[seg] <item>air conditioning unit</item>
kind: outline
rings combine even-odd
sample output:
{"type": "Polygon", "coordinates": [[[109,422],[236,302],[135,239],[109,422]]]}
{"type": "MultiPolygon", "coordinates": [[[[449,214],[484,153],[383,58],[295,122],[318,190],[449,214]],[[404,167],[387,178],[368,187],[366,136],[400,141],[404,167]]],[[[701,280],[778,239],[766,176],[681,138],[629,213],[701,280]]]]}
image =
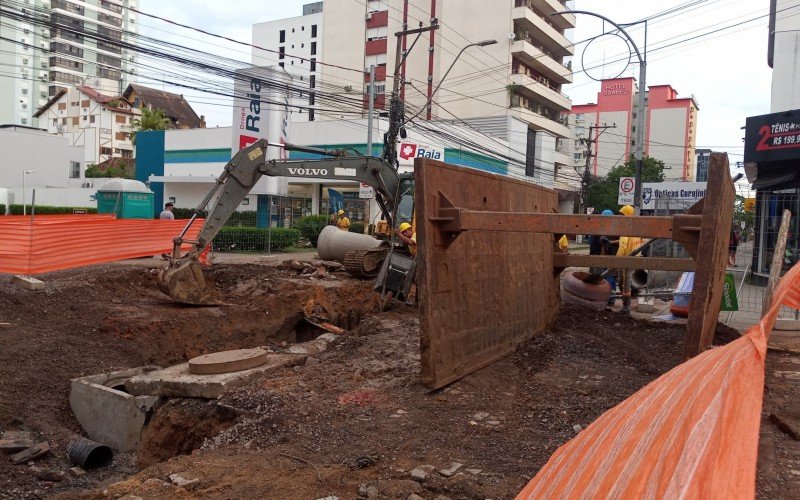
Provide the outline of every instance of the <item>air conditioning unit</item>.
{"type": "Polygon", "coordinates": [[[352,92],[353,90],[353,86],[351,85],[348,85],[344,86],[344,91],[347,92],[352,92]]]}
{"type": "Polygon", "coordinates": [[[28,89],[21,89],[21,93],[24,95],[28,93],[28,89]]]}

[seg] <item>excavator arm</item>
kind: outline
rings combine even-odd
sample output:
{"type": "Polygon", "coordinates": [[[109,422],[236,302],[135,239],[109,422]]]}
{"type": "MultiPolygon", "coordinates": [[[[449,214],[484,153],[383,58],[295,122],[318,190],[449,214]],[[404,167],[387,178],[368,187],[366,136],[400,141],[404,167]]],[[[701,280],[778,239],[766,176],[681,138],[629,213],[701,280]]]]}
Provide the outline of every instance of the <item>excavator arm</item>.
{"type": "Polygon", "coordinates": [[[198,259],[200,254],[212,240],[263,175],[299,178],[317,178],[339,180],[359,181],[372,186],[378,194],[377,199],[385,217],[391,222],[396,202],[400,199],[401,177],[393,168],[377,157],[346,157],[339,151],[334,152],[290,145],[276,145],[262,139],[238,152],[228,163],[213,187],[202,201],[180,235],[174,239],[173,253],[169,264],[159,274],[159,289],[177,301],[190,304],[201,304],[209,302],[209,295],[198,259]],[[267,160],[266,155],[267,147],[282,147],[288,150],[310,152],[334,157],[312,160],[267,160]],[[195,221],[198,213],[204,211],[216,196],[217,200],[208,215],[196,241],[185,240],[184,237],[195,221]],[[181,258],[181,246],[187,243],[191,245],[189,252],[181,258]]]}

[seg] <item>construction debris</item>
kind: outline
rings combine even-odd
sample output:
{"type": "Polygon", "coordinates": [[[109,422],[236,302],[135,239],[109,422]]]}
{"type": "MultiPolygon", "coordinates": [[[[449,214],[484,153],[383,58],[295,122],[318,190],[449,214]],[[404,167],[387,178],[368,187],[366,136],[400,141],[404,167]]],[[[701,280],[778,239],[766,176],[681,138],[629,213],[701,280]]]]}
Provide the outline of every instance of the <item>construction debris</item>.
{"type": "Polygon", "coordinates": [[[39,459],[50,452],[50,448],[48,442],[42,442],[37,444],[11,456],[12,462],[16,465],[39,459]]]}
{"type": "Polygon", "coordinates": [[[7,453],[14,453],[32,447],[37,443],[32,433],[27,431],[4,431],[0,440],[0,450],[1,450],[7,453]]]}

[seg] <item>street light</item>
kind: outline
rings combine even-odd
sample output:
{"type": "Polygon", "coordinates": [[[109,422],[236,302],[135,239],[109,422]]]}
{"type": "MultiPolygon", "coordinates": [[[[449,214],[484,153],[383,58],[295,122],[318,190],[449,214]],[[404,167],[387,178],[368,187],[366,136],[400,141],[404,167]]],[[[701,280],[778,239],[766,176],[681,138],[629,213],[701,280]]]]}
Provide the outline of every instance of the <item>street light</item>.
{"type": "Polygon", "coordinates": [[[481,47],[496,44],[498,40],[492,39],[488,40],[485,40],[469,44],[462,48],[456,56],[444,75],[440,80],[437,86],[433,91],[427,101],[418,112],[406,121],[411,121],[422,113],[423,110],[428,109],[431,105],[433,97],[439,89],[461,55],[469,48],[475,46],[481,47]]]}
{"type": "Polygon", "coordinates": [[[33,169],[23,170],[22,183],[22,197],[23,211],[23,215],[26,215],[26,210],[25,189],[25,176],[36,172],[37,170],[33,169]]]}
{"type": "MultiPolygon", "coordinates": [[[[646,54],[643,55],[634,41],[626,31],[618,24],[606,17],[596,13],[588,11],[576,10],[567,10],[558,12],[550,13],[551,16],[567,14],[585,14],[599,18],[612,25],[628,39],[636,54],[640,64],[639,80],[640,88],[638,96],[638,102],[636,140],[635,157],[636,161],[635,172],[634,203],[634,207],[638,216],[641,205],[641,184],[643,153],[646,86],[646,54]]],[[[646,31],[647,25],[645,20],[645,52],[646,50],[646,31]]]]}

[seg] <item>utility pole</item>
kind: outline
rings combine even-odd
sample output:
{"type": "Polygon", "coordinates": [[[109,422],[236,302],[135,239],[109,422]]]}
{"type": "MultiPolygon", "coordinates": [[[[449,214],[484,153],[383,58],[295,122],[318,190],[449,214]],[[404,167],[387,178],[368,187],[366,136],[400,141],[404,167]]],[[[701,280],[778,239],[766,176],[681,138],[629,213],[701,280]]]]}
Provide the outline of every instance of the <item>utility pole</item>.
{"type": "Polygon", "coordinates": [[[409,30],[404,26],[403,31],[395,33],[397,41],[393,86],[389,108],[389,129],[384,136],[383,160],[389,165],[397,167],[397,136],[406,133],[401,129],[404,121],[404,104],[400,97],[401,76],[400,71],[404,61],[423,33],[435,30],[439,28],[438,20],[434,18],[429,26],[423,27],[421,22],[419,28],[409,30]],[[404,52],[402,48],[402,41],[409,34],[417,34],[416,38],[409,48],[404,52]]]}
{"type": "Polygon", "coordinates": [[[584,172],[581,179],[581,207],[580,205],[581,214],[586,214],[588,206],[588,185],[591,178],[590,167],[592,158],[596,156],[593,152],[593,147],[597,142],[600,136],[606,130],[612,128],[616,128],[616,124],[608,125],[605,124],[600,126],[590,126],[589,131],[588,138],[580,138],[581,143],[585,145],[587,149],[585,154],[586,158],[584,172]],[[592,140],[592,137],[593,130],[598,130],[598,132],[592,140]]]}
{"type": "Polygon", "coordinates": [[[372,156],[373,148],[372,143],[374,116],[375,85],[375,84],[375,64],[370,65],[369,80],[370,84],[368,97],[369,101],[368,104],[368,120],[367,143],[367,156],[372,156]]]}

